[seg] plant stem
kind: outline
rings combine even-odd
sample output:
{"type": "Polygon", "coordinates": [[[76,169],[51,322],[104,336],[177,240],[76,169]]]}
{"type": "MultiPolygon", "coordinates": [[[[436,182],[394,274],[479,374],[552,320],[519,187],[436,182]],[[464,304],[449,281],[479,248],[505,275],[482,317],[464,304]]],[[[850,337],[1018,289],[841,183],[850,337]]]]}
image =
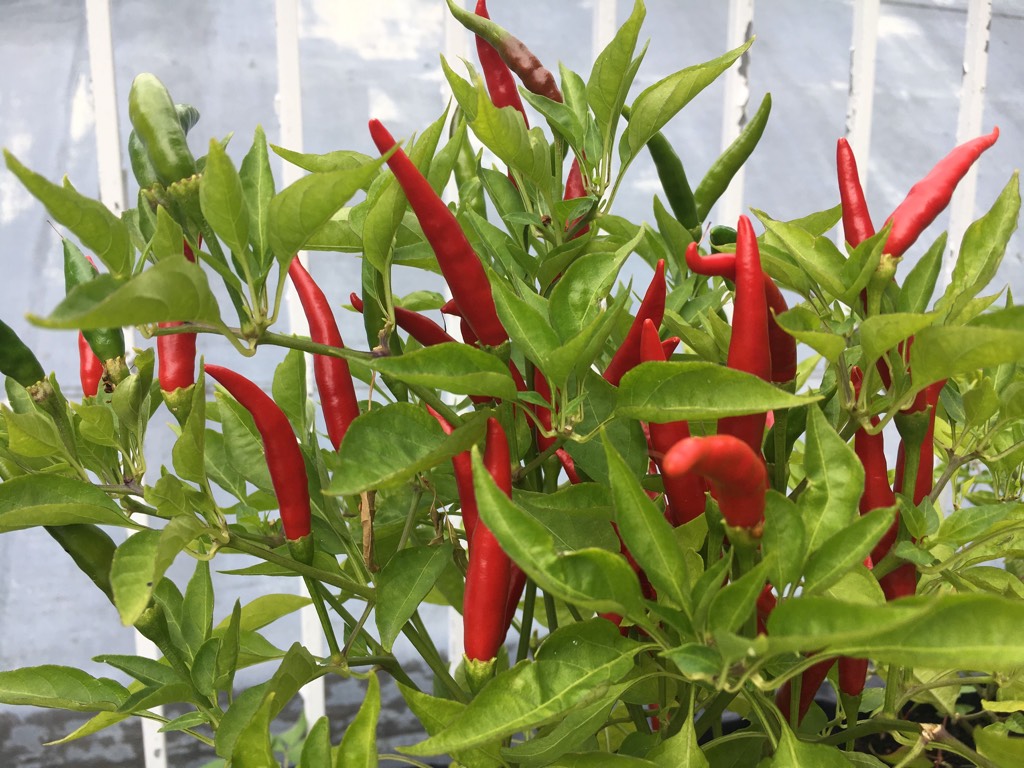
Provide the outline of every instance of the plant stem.
{"type": "Polygon", "coordinates": [[[520,635],[517,650],[516,659],[517,663],[526,659],[529,649],[536,601],[537,587],[533,579],[528,579],[525,590],[523,608],[523,615],[520,627],[520,635]]]}
{"type": "Polygon", "coordinates": [[[318,618],[320,622],[332,656],[342,656],[329,615],[327,613],[319,583],[309,577],[304,576],[303,580],[313,602],[318,618]]]}
{"type": "Polygon", "coordinates": [[[284,567],[295,572],[299,575],[309,577],[364,598],[373,598],[375,594],[375,589],[365,586],[323,570],[302,563],[291,558],[282,556],[270,550],[253,545],[231,532],[228,542],[224,544],[224,548],[234,549],[284,567]]]}
{"type": "Polygon", "coordinates": [[[410,641],[421,657],[428,665],[440,681],[456,700],[464,703],[468,701],[468,697],[451,675],[446,664],[440,655],[432,641],[417,610],[403,628],[403,633],[410,641]]]}

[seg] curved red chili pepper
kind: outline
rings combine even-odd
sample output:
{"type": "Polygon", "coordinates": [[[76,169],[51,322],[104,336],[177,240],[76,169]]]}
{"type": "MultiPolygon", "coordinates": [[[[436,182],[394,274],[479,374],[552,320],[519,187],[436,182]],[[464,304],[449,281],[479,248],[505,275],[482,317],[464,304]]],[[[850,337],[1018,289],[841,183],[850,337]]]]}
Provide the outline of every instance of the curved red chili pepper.
{"type": "Polygon", "coordinates": [[[837,145],[837,172],[841,203],[843,227],[846,242],[855,247],[876,233],[870,217],[864,192],[860,180],[856,160],[851,147],[845,138],[839,138],[837,145]]]}
{"type": "MultiPolygon", "coordinates": [[[[445,343],[457,343],[457,340],[452,337],[438,324],[429,318],[419,313],[400,307],[394,307],[396,324],[425,347],[445,343]]],[[[350,293],[350,303],[361,314],[364,310],[364,303],[357,293],[350,293]]]]}
{"type": "MultiPolygon", "coordinates": [[[[323,355],[313,355],[314,372],[329,439],[337,451],[349,426],[359,414],[359,407],[348,363],[345,359],[323,355]]],[[[311,339],[317,343],[337,348],[345,348],[333,311],[325,295],[296,256],[289,266],[289,275],[295,287],[308,322],[311,339]]]]}
{"type": "Polygon", "coordinates": [[[669,360],[674,352],[681,342],[680,337],[673,336],[665,339],[661,343],[663,357],[665,360],[669,360]]]}
{"type": "Polygon", "coordinates": [[[956,187],[980,155],[997,141],[1000,131],[997,126],[990,134],[973,139],[955,148],[944,158],[920,181],[913,186],[904,201],[900,203],[887,220],[892,222],[892,228],[886,241],[885,252],[893,256],[901,256],[949,203],[956,187]]]}
{"type": "MultiPolygon", "coordinates": [[[[157,336],[158,378],[162,392],[169,394],[178,389],[188,388],[195,383],[196,333],[183,333],[157,336]]],[[[184,256],[191,262],[195,262],[195,255],[188,243],[183,242],[184,256]]],[[[160,328],[177,327],[184,324],[180,322],[159,323],[160,328]]],[[[199,243],[203,242],[200,236],[199,243]]]]}
{"type": "MultiPolygon", "coordinates": [[[[816,663],[804,671],[800,677],[800,691],[797,722],[802,721],[814,699],[815,695],[826,678],[829,671],[835,662],[836,658],[830,658],[816,663]]],[[[788,680],[777,692],[775,702],[787,722],[790,722],[792,680],[788,680]]]]}
{"type": "MultiPolygon", "coordinates": [[[[768,314],[760,258],[753,228],[747,216],[741,216],[737,228],[736,273],[732,330],[727,361],[728,367],[755,375],[764,380],[771,379],[771,360],[768,338],[767,320],[768,314]]],[[[760,456],[764,433],[766,413],[719,419],[718,434],[736,436],[746,443],[760,456]]]]}
{"type": "Polygon", "coordinates": [[[765,494],[768,488],[768,475],[762,458],[745,442],[731,435],[720,434],[703,437],[690,437],[679,441],[667,451],[661,463],[665,477],[674,477],[694,472],[704,477],[726,521],[730,526],[750,529],[758,535],[764,518],[765,494]]]}
{"type": "Polygon", "coordinates": [[[85,397],[93,397],[97,394],[104,371],[103,363],[93,351],[83,333],[80,330],[78,335],[79,369],[81,386],[85,397]]]}
{"type": "MultiPolygon", "coordinates": [[[[492,103],[499,108],[511,106],[519,112],[528,126],[529,122],[512,72],[494,47],[479,35],[474,35],[478,56],[492,103]]],[[[476,15],[486,19],[490,19],[485,0],[478,0],[475,10],[476,15]]]]}
{"type": "MultiPolygon", "coordinates": [[[[486,271],[454,215],[432,188],[427,180],[402,150],[398,147],[386,161],[404,191],[430,245],[435,253],[440,269],[448,284],[461,313],[480,341],[489,346],[498,346],[509,338],[498,318],[486,271]]],[[[379,120],[370,120],[369,129],[374,142],[380,152],[386,153],[396,146],[395,140],[379,120]]]]}
{"type": "MultiPolygon", "coordinates": [[[[480,522],[474,533],[467,573],[464,598],[464,643],[466,657],[472,660],[486,661],[495,658],[504,640],[507,629],[505,621],[511,578],[511,561],[486,525],[480,522]]],[[[511,465],[508,443],[503,429],[497,420],[490,418],[488,422],[483,464],[499,488],[507,495],[511,496],[511,465]]]]}
{"type": "Polygon", "coordinates": [[[603,378],[614,386],[618,386],[624,374],[639,364],[642,330],[644,321],[650,319],[656,326],[660,326],[664,315],[666,291],[664,260],[659,260],[655,269],[654,275],[630,328],[624,340],[604,372],[603,378]]]}
{"type": "MultiPolygon", "coordinates": [[[[787,311],[789,307],[779,288],[767,273],[763,273],[764,288],[768,314],[768,341],[771,363],[771,376],[769,380],[775,383],[786,383],[796,378],[797,364],[796,340],[782,329],[774,317],[787,311]]],[[[689,269],[694,273],[707,276],[719,276],[735,282],[736,268],[736,259],[734,254],[712,254],[701,257],[696,243],[691,243],[686,249],[686,262],[689,269]]]]}
{"type": "MultiPolygon", "coordinates": [[[[679,526],[703,515],[706,507],[705,483],[698,473],[685,473],[681,475],[666,475],[662,465],[665,456],[672,446],[691,435],[686,421],[662,423],[648,423],[649,443],[651,456],[662,475],[667,503],[666,516],[673,525],[679,526]]],[[[641,362],[665,361],[664,353],[655,324],[648,318],[643,325],[641,348],[641,362]]]]}
{"type": "Polygon", "coordinates": [[[219,382],[252,416],[263,443],[270,476],[278,502],[285,536],[289,542],[300,542],[311,534],[311,515],[306,468],[296,437],[286,416],[273,399],[254,383],[240,374],[224,367],[206,364],[205,372],[219,382]]]}

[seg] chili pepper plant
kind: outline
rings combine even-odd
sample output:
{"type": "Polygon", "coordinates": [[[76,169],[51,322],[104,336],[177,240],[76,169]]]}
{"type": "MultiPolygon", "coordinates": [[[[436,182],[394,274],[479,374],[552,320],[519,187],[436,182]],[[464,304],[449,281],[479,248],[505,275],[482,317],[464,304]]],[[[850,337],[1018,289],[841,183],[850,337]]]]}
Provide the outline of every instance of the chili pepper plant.
{"type": "Polygon", "coordinates": [[[769,96],[736,140],[700,177],[660,131],[752,45],[669,74],[632,97],[644,7],[641,0],[586,76],[562,68],[558,78],[478,4],[475,14],[448,3],[454,16],[477,36],[478,62],[440,62],[454,99],[417,137],[397,136],[371,118],[364,149],[309,155],[269,146],[260,129],[237,166],[221,139],[199,140],[196,107],[177,105],[157,76],[138,75],[127,100],[138,205],[122,215],[5,155],[8,170],[42,203],[64,236],[67,298],[30,316],[41,327],[80,330],[82,400],[72,401],[7,325],[0,325],[7,398],[0,421],[0,532],[43,526],[132,627],[156,643],[161,659],[106,654],[112,679],[56,664],[0,672],[0,701],[92,713],[68,739],[86,737],[132,716],[153,718],[208,745],[211,756],[235,766],[376,764],[380,685],[395,685],[425,734],[387,759],[415,766],[440,759],[467,766],[848,766],[945,764],[1024,765],[1024,568],[1024,333],[1020,308],[992,281],[1019,218],[1018,173],[958,242],[917,240],[999,132],[935,153],[936,165],[893,212],[869,211],[849,144],[838,139],[835,195],[796,220],[773,219],[771,200],[733,222],[710,218],[716,201],[757,145],[772,106],[769,96]],[[325,676],[365,680],[365,700],[351,723],[314,722],[285,758],[274,752],[275,719],[305,683],[325,676]],[[321,619],[327,655],[270,644],[260,630],[309,603],[321,619]],[[649,152],[662,185],[641,225],[614,214],[619,184],[649,152]],[[307,248],[361,261],[361,285],[326,296],[296,256],[307,248]],[[448,605],[463,615],[465,657],[447,660],[420,616],[423,603],[448,605]],[[211,568],[279,583],[281,592],[231,607],[214,601],[211,568]],[[399,265],[441,274],[451,295],[396,296],[391,275],[399,265]],[[234,369],[268,346],[287,349],[269,393],[234,369]],[[167,423],[163,402],[175,418],[170,466],[146,466],[146,436],[167,423]],[[308,320],[309,338],[282,329],[282,298],[291,282],[308,320]],[[393,648],[403,635],[433,674],[433,686],[417,682],[393,648]],[[309,173],[278,190],[269,166],[271,149],[309,173]],[[342,341],[336,317],[360,311],[366,337],[342,341]],[[194,560],[194,575],[183,585],[167,576],[172,562],[194,560]],[[265,681],[237,690],[236,672],[259,665],[265,681]],[[228,340],[227,352],[196,358],[209,336],[228,340]],[[643,261],[654,277],[630,283],[623,268],[643,261]],[[947,249],[955,258],[949,285],[936,286],[947,249]],[[308,398],[303,357],[311,354],[315,383],[308,398]],[[169,703],[185,713],[170,719],[153,708],[169,703]],[[137,348],[126,350],[123,328],[134,327],[137,348]],[[238,553],[260,562],[240,569],[238,553]]]}

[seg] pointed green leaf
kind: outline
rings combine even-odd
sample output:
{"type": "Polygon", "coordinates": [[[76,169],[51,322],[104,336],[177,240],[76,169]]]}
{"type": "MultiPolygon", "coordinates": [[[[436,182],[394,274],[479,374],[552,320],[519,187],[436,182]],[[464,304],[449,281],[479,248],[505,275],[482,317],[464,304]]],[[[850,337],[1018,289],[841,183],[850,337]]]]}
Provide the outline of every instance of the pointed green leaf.
{"type": "Polygon", "coordinates": [[[367,691],[359,710],[346,730],[341,742],[337,756],[336,768],[377,768],[378,762],[376,732],[381,706],[378,676],[371,671],[368,680],[367,691]]]}
{"type": "Polygon", "coordinates": [[[810,555],[805,571],[804,594],[822,593],[835,583],[847,572],[858,564],[863,562],[875,545],[892,524],[895,516],[895,508],[880,508],[858,518],[844,529],[836,533],[822,543],[820,547],[810,555]]]}
{"type": "Polygon", "coordinates": [[[44,665],[0,672],[0,703],[18,706],[32,706],[63,709],[84,712],[111,712],[117,709],[129,693],[121,684],[106,678],[97,678],[75,668],[53,665],[44,665]]]}
{"type": "Polygon", "coordinates": [[[414,613],[452,559],[452,545],[445,544],[440,546],[411,547],[399,551],[387,562],[377,577],[377,605],[375,611],[376,624],[384,650],[390,651],[393,643],[400,633],[405,623],[414,613]]]}
{"type": "Polygon", "coordinates": [[[54,526],[93,523],[105,525],[126,526],[131,524],[124,514],[105,492],[90,483],[71,478],[55,475],[35,474],[12,478],[0,484],[0,533],[43,525],[54,526]]]}
{"type": "Polygon", "coordinates": [[[515,381],[511,377],[508,366],[497,357],[478,348],[463,344],[448,343],[426,347],[397,356],[376,358],[370,362],[370,368],[404,383],[438,389],[455,394],[490,396],[502,399],[514,399],[517,393],[515,381]]]}
{"type": "Polygon", "coordinates": [[[812,554],[829,538],[852,523],[856,519],[864,482],[864,470],[854,451],[835,431],[819,408],[810,408],[808,418],[804,469],[808,485],[798,499],[798,505],[807,533],[807,551],[812,554]]]}

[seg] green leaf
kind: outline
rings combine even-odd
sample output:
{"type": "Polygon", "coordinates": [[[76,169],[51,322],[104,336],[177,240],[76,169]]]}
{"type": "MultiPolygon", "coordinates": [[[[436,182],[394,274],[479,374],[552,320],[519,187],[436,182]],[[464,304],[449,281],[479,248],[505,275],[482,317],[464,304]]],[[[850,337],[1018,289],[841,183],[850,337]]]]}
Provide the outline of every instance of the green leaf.
{"type": "Polygon", "coordinates": [[[834,747],[800,741],[795,735],[790,728],[783,725],[778,747],[768,765],[772,768],[804,768],[811,765],[817,768],[850,768],[850,764],[843,753],[834,747]]]}
{"type": "Polygon", "coordinates": [[[96,678],[79,669],[55,665],[44,665],[0,672],[0,704],[54,708],[83,712],[112,712],[118,709],[128,695],[128,691],[121,684],[106,678],[96,678]]]}
{"type": "MultiPolygon", "coordinates": [[[[582,399],[580,405],[584,419],[575,426],[577,434],[588,434],[602,428],[606,431],[608,438],[625,460],[634,476],[642,476],[646,471],[649,460],[647,444],[640,426],[636,421],[626,418],[620,418],[616,410],[617,389],[604,380],[601,375],[589,369],[585,374],[582,399]]],[[[595,439],[583,442],[572,441],[566,444],[566,448],[578,467],[595,479],[608,477],[609,471],[604,448],[595,439]]]]}
{"type": "Polygon", "coordinates": [[[772,651],[825,651],[831,654],[869,656],[878,663],[940,669],[970,669],[990,671],[1009,671],[1024,665],[1024,648],[1017,640],[1024,631],[1024,604],[1019,599],[981,593],[934,595],[924,598],[906,598],[882,605],[873,606],[813,596],[784,601],[775,608],[767,623],[772,651]]]}
{"type": "Polygon", "coordinates": [[[972,733],[978,753],[998,765],[1007,766],[1024,764],[1024,743],[1018,737],[1012,736],[1005,727],[998,724],[980,728],[975,728],[972,733]]]}
{"type": "Polygon", "coordinates": [[[271,199],[268,211],[268,239],[271,249],[279,263],[286,266],[291,259],[320,228],[357,192],[365,186],[377,173],[380,166],[384,161],[382,157],[356,167],[306,176],[285,188],[271,199]]]}
{"type": "Polygon", "coordinates": [[[808,345],[829,362],[835,363],[846,349],[846,342],[845,338],[828,330],[822,330],[822,323],[817,313],[805,306],[798,306],[775,317],[779,326],[798,341],[808,345]]]}
{"type": "Polygon", "coordinates": [[[132,524],[106,493],[90,483],[71,478],[54,475],[34,474],[12,478],[0,484],[0,533],[40,526],[55,526],[91,523],[104,525],[127,526],[132,524]]]}
{"type": "Polygon", "coordinates": [[[520,508],[531,515],[549,531],[561,552],[594,547],[618,553],[620,542],[612,526],[614,511],[612,500],[606,487],[595,483],[567,484],[553,493],[536,493],[514,489],[513,498],[520,508]]]}
{"type": "MultiPolygon", "coordinates": [[[[152,256],[158,261],[171,256],[184,256],[184,250],[183,231],[181,227],[172,217],[164,206],[159,206],[156,211],[156,228],[149,246],[152,256]]],[[[71,243],[67,242],[66,248],[71,243]]]]}
{"type": "Polygon", "coordinates": [[[713,633],[736,633],[747,619],[752,616],[757,599],[764,588],[771,565],[770,559],[766,558],[715,594],[710,604],[709,617],[709,627],[713,633]]]}
{"type": "Polygon", "coordinates": [[[660,768],[709,768],[709,763],[699,745],[693,718],[687,718],[679,731],[656,746],[647,756],[660,768]]]}
{"type": "Polygon", "coordinates": [[[794,407],[814,402],[819,398],[790,394],[752,375],[708,362],[650,362],[641,364],[626,374],[620,384],[615,412],[618,416],[662,423],[681,420],[695,421],[719,419],[723,417],[751,414],[794,407]]]}
{"type": "Polygon", "coordinates": [[[239,172],[248,220],[248,232],[249,242],[258,260],[266,267],[266,263],[270,248],[268,236],[269,226],[268,220],[270,203],[275,193],[275,184],[268,157],[266,137],[262,127],[257,125],[252,146],[243,159],[239,172]]]}
{"type": "Polygon", "coordinates": [[[448,343],[423,348],[397,356],[377,358],[370,362],[370,368],[403,383],[437,389],[455,394],[488,396],[504,399],[514,399],[517,393],[516,385],[509,372],[508,366],[497,357],[478,348],[463,344],[448,343]]]}
{"type": "MultiPolygon", "coordinates": [[[[25,167],[9,151],[3,150],[7,167],[14,173],[30,193],[42,202],[54,219],[71,230],[88,250],[96,254],[115,278],[124,278],[131,272],[134,250],[127,225],[107,208],[102,202],[85,197],[75,190],[65,177],[63,187],[55,184],[25,167]]],[[[134,323],[114,323],[111,325],[129,325],[134,323]]]]}
{"type": "Polygon", "coordinates": [[[637,0],[628,19],[617,31],[612,40],[596,58],[586,86],[586,96],[595,117],[604,145],[605,151],[610,152],[613,137],[636,70],[632,65],[639,34],[646,12],[643,1],[637,0]]]}
{"type": "Polygon", "coordinates": [[[567,341],[582,330],[601,310],[600,301],[607,296],[623,264],[644,237],[646,229],[641,227],[634,238],[616,250],[614,254],[594,253],[582,255],[569,266],[551,291],[549,308],[550,324],[563,341],[567,341]]]}
{"type": "Polygon", "coordinates": [[[597,548],[566,551],[560,549],[556,540],[543,524],[527,513],[500,491],[482,465],[478,450],[474,450],[474,485],[481,518],[497,539],[506,553],[543,589],[566,601],[595,612],[613,612],[634,617],[643,616],[643,602],[637,577],[621,555],[597,548]]]}
{"type": "Polygon", "coordinates": [[[219,140],[212,139],[200,183],[199,196],[202,213],[219,238],[225,242],[234,254],[241,258],[248,253],[250,217],[240,175],[219,140]]]}
{"type": "Polygon", "coordinates": [[[762,543],[766,558],[771,558],[770,582],[780,590],[787,585],[796,584],[803,572],[803,567],[806,555],[806,532],[804,523],[795,503],[777,491],[769,490],[766,495],[765,523],[763,532],[762,543]]]}
{"type": "Polygon", "coordinates": [[[93,661],[110,665],[147,685],[169,685],[181,682],[181,678],[167,663],[141,656],[108,654],[94,657],[93,661]]]}
{"type": "Polygon", "coordinates": [[[330,728],[330,720],[325,716],[321,716],[312,726],[303,744],[299,765],[303,768],[332,768],[333,764],[330,728]]]}
{"type": "MultiPolygon", "coordinates": [[[[415,689],[404,686],[399,682],[395,683],[409,709],[421,723],[428,735],[434,735],[440,732],[462,712],[466,709],[466,705],[452,700],[430,696],[415,689]]],[[[495,768],[506,764],[497,758],[497,751],[493,744],[483,748],[465,753],[453,751],[451,757],[464,765],[482,768],[495,768]]]]}
{"type": "MultiPolygon", "coordinates": [[[[525,298],[516,295],[504,280],[494,279],[491,284],[495,306],[499,319],[515,345],[521,347],[526,357],[544,369],[544,364],[547,359],[560,351],[561,341],[548,316],[525,298]]],[[[543,305],[544,299],[535,303],[543,305]]],[[[556,385],[561,385],[562,381],[556,381],[556,385]]]]}
{"type": "Polygon", "coordinates": [[[182,479],[199,483],[204,482],[206,477],[205,453],[206,423],[205,372],[201,368],[191,394],[191,406],[181,432],[172,449],[173,466],[182,479]]]}
{"type": "Polygon", "coordinates": [[[995,275],[1001,263],[1011,236],[1017,228],[1021,205],[1019,186],[1019,171],[1015,171],[989,211],[967,228],[962,241],[950,284],[936,305],[936,310],[945,313],[949,321],[954,321],[971,300],[986,287],[995,275]]]}
{"type": "Polygon", "coordinates": [[[454,718],[444,730],[415,745],[399,750],[411,755],[433,755],[468,749],[502,739],[514,733],[558,720],[567,712],[604,687],[621,679],[633,666],[633,658],[644,646],[621,637],[613,624],[603,619],[594,619],[558,629],[547,638],[539,650],[534,662],[521,663],[488,682],[467,707],[454,718]]]}
{"type": "Polygon", "coordinates": [[[828,539],[854,522],[858,514],[858,507],[864,484],[864,470],[854,451],[833,429],[819,408],[810,408],[808,418],[804,464],[807,486],[798,499],[798,508],[803,518],[807,534],[807,551],[812,554],[828,539]]]}
{"type": "Polygon", "coordinates": [[[839,531],[823,542],[819,548],[810,555],[805,571],[804,594],[820,593],[838,581],[845,573],[864,560],[891,525],[895,517],[895,508],[878,508],[858,518],[844,529],[839,531]]]}
{"type": "Polygon", "coordinates": [[[439,546],[411,547],[398,551],[385,565],[376,578],[377,602],[375,617],[381,644],[389,652],[405,623],[414,613],[452,559],[453,554],[451,544],[446,544],[439,546]]]}
{"type": "Polygon", "coordinates": [[[67,455],[67,448],[52,418],[45,414],[35,411],[23,413],[15,413],[4,408],[2,412],[8,435],[8,448],[12,453],[29,458],[41,458],[67,455]]]}
{"type": "Polygon", "coordinates": [[[847,260],[831,240],[823,236],[815,236],[795,224],[768,219],[764,216],[763,221],[767,229],[766,243],[769,233],[807,275],[833,297],[843,297],[848,291],[848,287],[843,281],[841,276],[847,260]]]}
{"type": "Polygon", "coordinates": [[[373,408],[356,418],[350,426],[339,452],[339,464],[346,469],[334,476],[326,492],[338,495],[353,495],[372,488],[378,489],[396,485],[466,450],[482,438],[485,430],[485,418],[469,419],[449,436],[445,436],[438,422],[420,406],[404,403],[396,403],[383,407],[373,408]]]}
{"type": "Polygon", "coordinates": [[[931,300],[942,265],[948,233],[943,232],[922,257],[914,265],[903,282],[897,303],[897,313],[919,314],[925,312],[931,300]]]}
{"type": "Polygon", "coordinates": [[[689,608],[691,579],[683,550],[664,515],[647,495],[636,476],[604,433],[603,438],[615,506],[615,517],[622,540],[659,594],[659,599],[669,599],[676,607],[689,608]]]}
{"type": "Polygon", "coordinates": [[[929,543],[943,542],[956,546],[960,546],[976,539],[987,532],[994,526],[1011,516],[1015,520],[1020,520],[1024,515],[1024,505],[1017,503],[1008,503],[1004,502],[957,509],[942,520],[938,531],[933,537],[929,537],[929,543]]]}
{"type": "Polygon", "coordinates": [[[515,109],[495,107],[481,81],[477,86],[477,103],[476,114],[469,124],[481,142],[506,164],[543,188],[550,184],[551,175],[550,148],[543,131],[538,127],[528,129],[521,114],[515,109]]]}
{"type": "MultiPolygon", "coordinates": [[[[242,607],[239,627],[241,631],[255,631],[274,622],[278,619],[295,612],[311,604],[310,599],[299,595],[279,594],[271,594],[258,597],[242,607]]],[[[221,633],[227,630],[231,621],[231,617],[227,617],[215,628],[214,633],[221,633]]]]}
{"type": "Polygon", "coordinates": [[[274,716],[273,711],[275,707],[275,694],[271,692],[267,694],[249,720],[239,732],[230,755],[230,765],[234,768],[264,768],[278,763],[273,753],[270,737],[270,724],[274,716]]]}
{"type": "Polygon", "coordinates": [[[138,275],[126,281],[118,281],[108,274],[104,274],[73,289],[46,318],[30,314],[30,321],[43,327],[66,329],[87,329],[139,325],[172,321],[190,321],[220,324],[219,306],[202,268],[182,257],[171,256],[161,260],[138,275]]]}
{"type": "Polygon", "coordinates": [[[197,561],[195,571],[186,588],[184,599],[182,617],[182,630],[186,643],[190,649],[196,652],[210,636],[212,628],[212,619],[214,604],[214,595],[208,561],[197,561]]]}
{"type": "Polygon", "coordinates": [[[860,338],[864,359],[861,365],[864,370],[871,368],[879,358],[902,341],[931,325],[936,320],[933,315],[891,313],[867,317],[860,325],[860,338]]]}
{"type": "Polygon", "coordinates": [[[645,89],[633,103],[629,121],[620,144],[620,159],[624,165],[634,158],[655,134],[699,93],[716,79],[747,51],[752,43],[752,38],[740,46],[716,58],[703,63],[685,68],[666,77],[645,89]]]}
{"type": "Polygon", "coordinates": [[[346,730],[338,751],[336,764],[337,768],[376,768],[378,764],[376,732],[381,706],[378,677],[371,671],[368,680],[368,689],[359,710],[346,730]]]}
{"type": "Polygon", "coordinates": [[[910,357],[914,390],[919,391],[934,382],[954,376],[1024,359],[1024,331],[975,326],[931,326],[916,334],[910,357]]]}

